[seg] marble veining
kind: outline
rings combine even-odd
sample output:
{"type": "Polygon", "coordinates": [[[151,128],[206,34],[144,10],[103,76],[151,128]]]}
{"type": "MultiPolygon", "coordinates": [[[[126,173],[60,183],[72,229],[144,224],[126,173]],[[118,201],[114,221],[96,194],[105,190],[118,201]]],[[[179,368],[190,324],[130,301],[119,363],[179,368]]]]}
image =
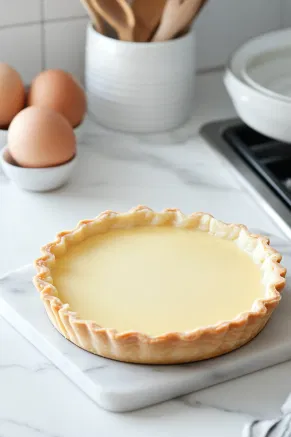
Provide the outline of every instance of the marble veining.
{"type": "MultiPolygon", "coordinates": [[[[98,141],[98,156],[101,156],[104,160],[138,164],[144,166],[146,165],[151,168],[165,171],[174,176],[183,184],[190,185],[200,185],[210,187],[215,190],[221,190],[226,189],[231,190],[240,190],[239,186],[230,185],[224,177],[220,178],[214,177],[206,171],[210,163],[216,161],[213,156],[213,152],[206,147],[203,154],[199,160],[199,153],[193,153],[193,149],[190,144],[173,145],[169,147],[158,145],[150,150],[142,144],[138,144],[130,139],[121,139],[117,136],[114,142],[110,136],[110,143],[107,136],[101,136],[96,138],[96,135],[84,135],[82,140],[84,145],[91,150],[94,146],[94,142],[98,141]],[[184,156],[181,163],[177,163],[177,159],[173,160],[171,156],[174,152],[176,156],[178,153],[184,156]],[[193,158],[195,158],[195,167],[188,168],[193,158]],[[186,159],[188,154],[189,160],[186,159]]],[[[195,138],[199,143],[199,136],[195,138]]]]}
{"type": "Polygon", "coordinates": [[[9,418],[1,418],[0,416],[0,426],[10,425],[9,427],[11,431],[15,431],[16,432],[19,430],[24,433],[27,431],[36,435],[43,437],[61,437],[61,435],[59,434],[52,434],[43,429],[36,427],[29,423],[19,421],[9,418]]]}

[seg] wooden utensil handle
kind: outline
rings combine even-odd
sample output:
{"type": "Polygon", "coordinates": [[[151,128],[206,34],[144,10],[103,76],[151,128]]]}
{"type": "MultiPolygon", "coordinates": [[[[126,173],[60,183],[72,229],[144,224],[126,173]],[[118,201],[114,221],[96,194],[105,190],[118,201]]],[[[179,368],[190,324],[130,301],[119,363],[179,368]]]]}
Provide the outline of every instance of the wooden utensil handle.
{"type": "Polygon", "coordinates": [[[99,15],[95,10],[91,0],[80,0],[82,5],[83,5],[87,12],[92,22],[93,26],[97,32],[101,33],[99,34],[104,34],[104,29],[101,17],[99,15]]]}
{"type": "Polygon", "coordinates": [[[134,33],[133,29],[127,28],[121,29],[121,28],[117,31],[119,39],[122,41],[133,42],[134,40],[134,33]]]}
{"type": "Polygon", "coordinates": [[[190,25],[201,9],[201,0],[184,0],[182,4],[179,0],[168,0],[165,8],[161,23],[157,31],[152,40],[154,42],[170,40],[190,25]]]}
{"type": "Polygon", "coordinates": [[[124,0],[115,0],[109,3],[106,3],[106,0],[91,0],[93,6],[96,13],[100,15],[117,33],[120,40],[129,41],[133,41],[133,34],[135,23],[135,19],[131,8],[128,3],[124,0]],[[114,11],[115,15],[112,12],[112,6],[116,8],[114,11]]]}
{"type": "Polygon", "coordinates": [[[142,42],[146,42],[150,40],[158,25],[160,21],[167,0],[133,0],[132,5],[132,9],[136,19],[135,34],[135,41],[142,42]]]}

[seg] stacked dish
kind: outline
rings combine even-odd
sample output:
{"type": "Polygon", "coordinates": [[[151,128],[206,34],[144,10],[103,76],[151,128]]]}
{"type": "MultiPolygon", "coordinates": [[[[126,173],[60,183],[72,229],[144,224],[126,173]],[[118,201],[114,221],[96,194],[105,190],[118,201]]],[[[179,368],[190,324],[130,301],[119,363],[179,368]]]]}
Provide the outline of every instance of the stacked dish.
{"type": "Polygon", "coordinates": [[[239,48],[231,57],[224,76],[224,82],[238,114],[245,123],[257,131],[269,137],[282,141],[291,143],[291,28],[262,35],[249,41],[239,48]]]}

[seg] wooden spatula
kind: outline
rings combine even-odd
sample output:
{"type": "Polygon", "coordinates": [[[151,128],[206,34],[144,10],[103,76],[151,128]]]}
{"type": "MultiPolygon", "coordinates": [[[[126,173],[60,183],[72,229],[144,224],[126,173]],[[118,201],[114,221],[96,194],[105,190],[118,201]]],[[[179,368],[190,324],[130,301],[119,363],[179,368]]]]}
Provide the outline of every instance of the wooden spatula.
{"type": "Polygon", "coordinates": [[[167,0],[159,27],[152,40],[156,42],[169,40],[173,38],[189,25],[192,21],[201,7],[201,0],[167,0]]]}
{"type": "Polygon", "coordinates": [[[144,42],[149,41],[152,35],[156,29],[159,23],[162,16],[165,5],[167,0],[133,0],[132,9],[136,19],[135,33],[135,41],[140,42],[144,42]]]}
{"type": "Polygon", "coordinates": [[[103,23],[101,18],[95,10],[91,0],[81,0],[81,4],[83,5],[87,12],[96,31],[102,34],[104,34],[104,30],[103,23]]]}
{"type": "Polygon", "coordinates": [[[175,36],[181,36],[187,33],[190,29],[193,22],[196,21],[201,11],[205,5],[205,3],[209,0],[201,0],[200,3],[199,7],[196,12],[191,23],[189,24],[179,32],[180,33],[175,36]]]}
{"type": "Polygon", "coordinates": [[[129,4],[124,0],[91,0],[95,10],[117,33],[120,40],[127,41],[133,41],[134,37],[135,18],[131,8],[129,4]]]}

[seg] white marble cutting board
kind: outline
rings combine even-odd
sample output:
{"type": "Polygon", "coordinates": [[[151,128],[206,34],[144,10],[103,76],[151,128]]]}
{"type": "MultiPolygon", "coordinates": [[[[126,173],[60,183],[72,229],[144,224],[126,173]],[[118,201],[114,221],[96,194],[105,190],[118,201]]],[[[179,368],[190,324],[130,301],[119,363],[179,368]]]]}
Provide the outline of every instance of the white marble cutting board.
{"type": "MultiPolygon", "coordinates": [[[[45,313],[42,303],[31,282],[34,271],[33,266],[27,266],[8,274],[0,280],[0,312],[7,320],[13,326],[55,364],[78,386],[92,399],[100,406],[108,410],[119,412],[133,410],[163,401],[229,380],[284,361],[291,359],[291,278],[290,273],[287,287],[284,292],[282,302],[263,332],[249,344],[236,351],[224,356],[202,362],[183,365],[167,366],[151,366],[120,363],[96,356],[80,349],[62,337],[51,324],[45,313]]],[[[283,264],[291,272],[291,244],[272,236],[272,245],[284,255],[283,264]]]]}

